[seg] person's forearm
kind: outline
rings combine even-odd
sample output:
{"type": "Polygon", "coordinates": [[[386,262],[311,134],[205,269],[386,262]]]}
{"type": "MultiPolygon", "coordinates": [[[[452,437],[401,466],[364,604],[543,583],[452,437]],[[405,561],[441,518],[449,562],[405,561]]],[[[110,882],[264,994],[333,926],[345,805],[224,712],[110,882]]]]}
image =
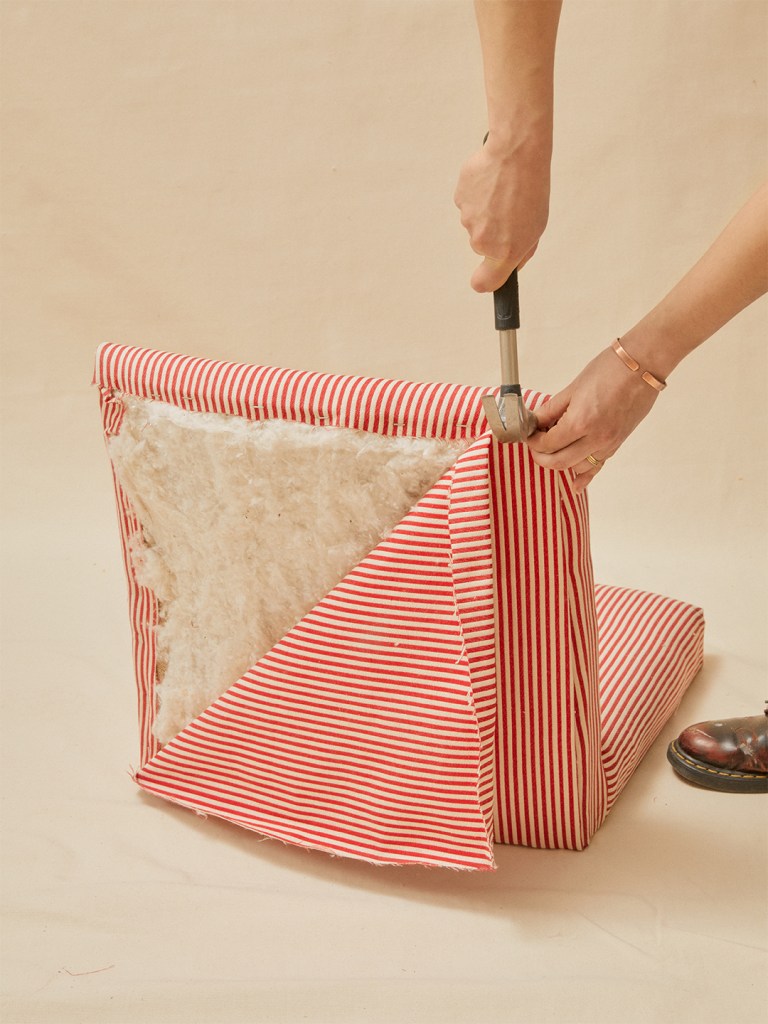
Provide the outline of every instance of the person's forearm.
{"type": "Polygon", "coordinates": [[[528,142],[551,150],[552,138],[553,79],[554,53],[562,0],[475,0],[475,11],[482,49],[489,132],[495,142],[516,146],[528,142]]]}
{"type": "MultiPolygon", "coordinates": [[[[621,338],[621,345],[640,367],[658,378],[665,378],[690,352],[751,303],[768,291],[768,183],[762,186],[741,209],[697,264],[647,316],[621,338]]],[[[575,490],[582,491],[647,415],[660,395],[646,375],[628,371],[620,354],[606,346],[568,386],[535,410],[539,428],[527,441],[535,462],[546,469],[573,469],[575,490]]]]}
{"type": "Polygon", "coordinates": [[[663,379],[691,352],[747,306],[768,291],[768,181],[758,190],[735,216],[701,259],[658,305],[622,338],[622,345],[644,367],[663,379]]]}
{"type": "Polygon", "coordinates": [[[484,258],[471,277],[471,286],[480,293],[495,290],[507,280],[513,269],[523,267],[535,252],[548,220],[552,142],[554,54],[561,0],[476,0],[475,5],[483,58],[489,133],[487,142],[463,164],[454,196],[473,251],[484,258]]]}

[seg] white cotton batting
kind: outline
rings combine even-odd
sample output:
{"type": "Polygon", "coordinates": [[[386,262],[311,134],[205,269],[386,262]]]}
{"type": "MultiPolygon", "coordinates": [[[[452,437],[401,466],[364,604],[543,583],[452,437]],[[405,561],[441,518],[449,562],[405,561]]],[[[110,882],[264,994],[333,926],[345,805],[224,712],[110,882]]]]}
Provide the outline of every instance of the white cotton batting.
{"type": "Polygon", "coordinates": [[[455,461],[468,443],[383,436],[350,429],[311,426],[280,420],[253,422],[224,414],[189,412],[161,402],[124,396],[125,412],[119,435],[109,438],[109,452],[118,477],[142,525],[142,533],[131,540],[131,555],[138,582],[155,592],[160,610],[157,637],[158,714],[154,733],[163,744],[180,731],[281,638],[385,536],[455,461]]]}

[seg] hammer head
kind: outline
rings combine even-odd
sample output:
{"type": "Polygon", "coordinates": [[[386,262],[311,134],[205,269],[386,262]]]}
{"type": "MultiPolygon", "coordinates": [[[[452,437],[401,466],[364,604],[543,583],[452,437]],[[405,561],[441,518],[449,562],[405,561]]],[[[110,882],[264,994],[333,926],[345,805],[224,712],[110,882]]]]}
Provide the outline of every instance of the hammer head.
{"type": "Polygon", "coordinates": [[[526,407],[521,396],[514,394],[507,394],[496,399],[490,395],[483,396],[481,401],[489,425],[495,437],[501,442],[510,443],[522,442],[535,432],[538,425],[534,413],[526,407]]]}

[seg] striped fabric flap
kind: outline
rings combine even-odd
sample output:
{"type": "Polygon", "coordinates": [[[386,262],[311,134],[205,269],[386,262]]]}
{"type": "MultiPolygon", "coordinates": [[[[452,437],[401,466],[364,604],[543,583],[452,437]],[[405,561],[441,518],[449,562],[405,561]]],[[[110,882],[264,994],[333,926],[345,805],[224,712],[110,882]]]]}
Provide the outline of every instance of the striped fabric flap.
{"type": "Polygon", "coordinates": [[[389,435],[454,440],[479,437],[488,428],[480,401],[481,395],[493,393],[493,389],[446,383],[420,383],[349,376],[232,363],[105,343],[97,351],[93,382],[114,402],[107,430],[119,430],[119,393],[123,392],[143,398],[154,398],[182,408],[241,416],[248,419],[277,418],[324,426],[334,425],[389,435]]]}
{"type": "Polygon", "coordinates": [[[574,493],[568,473],[552,473],[535,465],[527,446],[491,443],[490,475],[497,612],[496,651],[498,682],[497,705],[497,841],[537,847],[583,849],[605,814],[605,786],[600,758],[600,727],[597,676],[597,635],[586,496],[574,493]]]}
{"type": "Polygon", "coordinates": [[[137,773],[137,782],[149,792],[288,842],[384,864],[419,863],[466,869],[492,869],[493,719],[494,673],[492,567],[488,542],[488,501],[477,500],[478,482],[487,478],[487,440],[472,446],[397,527],[271,650],[137,773]]]}
{"type": "MultiPolygon", "coordinates": [[[[137,694],[140,765],[157,753],[160,745],[152,732],[156,713],[156,665],[157,655],[155,630],[158,620],[158,603],[153,591],[138,582],[129,550],[130,540],[140,532],[141,526],[129,499],[119,482],[114,467],[110,464],[116,501],[121,548],[128,589],[129,620],[131,627],[133,660],[137,694]]],[[[123,415],[123,404],[110,386],[100,385],[99,390],[103,429],[105,438],[118,433],[123,415]]]]}

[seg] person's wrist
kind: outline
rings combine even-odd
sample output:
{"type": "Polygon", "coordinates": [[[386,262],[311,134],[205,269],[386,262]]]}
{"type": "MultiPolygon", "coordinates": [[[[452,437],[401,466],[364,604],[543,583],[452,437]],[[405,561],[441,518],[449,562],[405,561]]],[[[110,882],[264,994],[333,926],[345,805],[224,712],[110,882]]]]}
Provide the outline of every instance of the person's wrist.
{"type": "Polygon", "coordinates": [[[486,145],[490,152],[495,152],[501,155],[517,155],[524,154],[532,159],[549,161],[552,153],[552,130],[551,121],[527,117],[516,118],[510,117],[501,120],[490,121],[486,145]]]}
{"type": "Polygon", "coordinates": [[[677,357],[673,345],[660,327],[646,327],[638,325],[620,337],[620,343],[626,351],[643,369],[648,371],[661,381],[666,381],[683,357],[677,357]]]}

